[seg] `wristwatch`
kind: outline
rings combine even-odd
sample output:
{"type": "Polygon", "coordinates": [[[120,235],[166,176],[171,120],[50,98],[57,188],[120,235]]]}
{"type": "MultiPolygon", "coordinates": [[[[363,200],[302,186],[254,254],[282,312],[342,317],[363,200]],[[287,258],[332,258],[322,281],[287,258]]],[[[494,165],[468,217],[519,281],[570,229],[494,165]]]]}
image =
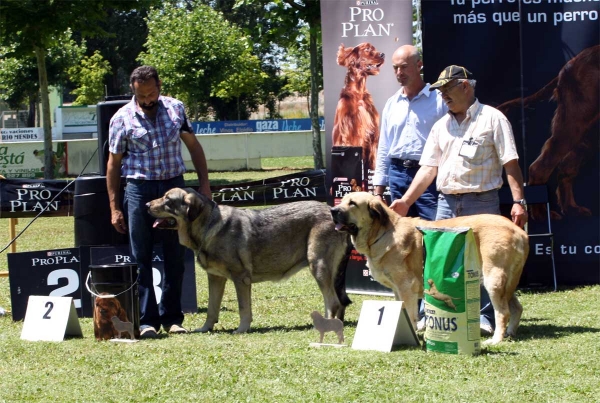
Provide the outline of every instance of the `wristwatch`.
{"type": "Polygon", "coordinates": [[[524,199],[518,199],[520,200],[515,200],[514,199],[513,204],[520,204],[521,206],[525,206],[526,204],[526,200],[524,199]]]}

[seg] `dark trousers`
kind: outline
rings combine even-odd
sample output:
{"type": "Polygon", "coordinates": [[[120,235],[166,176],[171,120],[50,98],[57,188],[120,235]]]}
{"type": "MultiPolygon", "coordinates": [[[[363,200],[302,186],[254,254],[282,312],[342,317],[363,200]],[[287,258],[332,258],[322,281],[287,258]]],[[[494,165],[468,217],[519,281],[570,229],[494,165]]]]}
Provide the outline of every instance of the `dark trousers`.
{"type": "Polygon", "coordinates": [[[146,203],[152,200],[163,196],[166,191],[172,188],[185,186],[183,175],[168,180],[154,181],[128,179],[125,190],[124,209],[127,215],[131,253],[138,266],[138,286],[140,305],[140,328],[151,326],[159,331],[161,324],[167,331],[172,324],[182,324],[184,317],[181,306],[181,298],[184,269],[184,260],[185,248],[179,243],[177,231],[169,230],[153,230],[152,225],[155,220],[147,211],[146,203]],[[164,260],[164,275],[162,281],[162,287],[154,282],[152,263],[154,242],[158,239],[162,240],[164,260]]]}

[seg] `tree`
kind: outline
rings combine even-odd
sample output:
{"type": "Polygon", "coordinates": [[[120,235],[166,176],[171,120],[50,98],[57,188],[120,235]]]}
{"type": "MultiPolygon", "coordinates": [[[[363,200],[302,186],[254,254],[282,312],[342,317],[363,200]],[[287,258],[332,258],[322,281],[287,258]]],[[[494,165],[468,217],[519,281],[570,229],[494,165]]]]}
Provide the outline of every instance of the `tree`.
{"type": "Polygon", "coordinates": [[[264,18],[275,22],[273,28],[269,34],[281,47],[286,48],[293,47],[298,39],[305,39],[310,57],[310,113],[313,141],[313,155],[315,168],[320,169],[324,168],[318,112],[318,97],[319,91],[322,86],[322,63],[319,65],[319,46],[321,34],[320,13],[320,0],[238,0],[237,6],[259,3],[263,6],[264,18]],[[304,26],[309,34],[303,38],[301,30],[304,26]]]}
{"type": "Polygon", "coordinates": [[[103,99],[104,89],[104,77],[110,73],[110,64],[101,55],[97,50],[91,57],[84,57],[81,61],[80,65],[73,66],[68,70],[72,81],[79,86],[71,92],[78,96],[72,105],[94,105],[103,99]]]}
{"type": "MultiPolygon", "coordinates": [[[[7,47],[0,47],[0,99],[4,100],[13,109],[19,109],[23,104],[28,103],[30,107],[29,126],[34,126],[35,118],[35,110],[34,105],[38,103],[39,86],[37,64],[35,56],[9,57],[5,56],[14,53],[14,45],[7,47]]],[[[85,43],[79,45],[72,39],[71,31],[67,30],[55,41],[56,45],[48,49],[46,60],[48,83],[53,86],[63,86],[68,80],[67,70],[81,60],[85,51],[85,43]]]]}
{"type": "Polygon", "coordinates": [[[52,157],[51,112],[49,107],[48,86],[48,77],[46,65],[46,56],[49,48],[58,45],[57,40],[69,27],[81,33],[82,37],[97,35],[106,33],[96,24],[106,17],[106,9],[133,9],[144,4],[146,0],[100,0],[90,1],[68,0],[1,0],[0,5],[0,45],[8,47],[12,46],[10,53],[6,56],[19,58],[35,55],[38,73],[43,113],[45,163],[44,175],[46,179],[52,179],[54,175],[54,161],[52,157]]]}
{"type": "Polygon", "coordinates": [[[191,118],[195,119],[209,113],[212,97],[219,97],[225,100],[232,98],[239,99],[243,94],[256,92],[257,85],[262,76],[259,69],[258,59],[252,55],[250,41],[243,35],[242,31],[225,20],[222,15],[208,6],[196,3],[189,10],[177,4],[165,3],[162,9],[155,9],[150,12],[148,19],[149,32],[146,44],[147,52],[141,53],[139,58],[142,63],[152,65],[159,71],[163,85],[163,91],[183,101],[186,105],[191,118]]]}

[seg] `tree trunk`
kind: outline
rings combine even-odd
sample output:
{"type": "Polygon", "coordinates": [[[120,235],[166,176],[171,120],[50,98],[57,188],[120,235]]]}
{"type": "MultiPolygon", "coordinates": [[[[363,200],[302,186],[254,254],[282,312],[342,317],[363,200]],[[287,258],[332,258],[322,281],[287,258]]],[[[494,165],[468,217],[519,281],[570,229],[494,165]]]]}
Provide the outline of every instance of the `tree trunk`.
{"type": "Polygon", "coordinates": [[[30,95],[29,100],[29,107],[28,112],[27,127],[35,127],[36,109],[35,107],[36,103],[36,97],[30,95]]]}
{"type": "Polygon", "coordinates": [[[311,24],[309,32],[310,69],[311,75],[311,86],[310,97],[311,101],[310,106],[310,115],[312,128],[313,144],[313,151],[314,165],[315,169],[323,169],[324,165],[322,153],[321,138],[320,127],[318,113],[318,98],[319,94],[317,82],[318,78],[318,71],[317,60],[318,56],[317,45],[317,28],[311,24]]]}
{"type": "Polygon", "coordinates": [[[44,131],[44,154],[45,158],[44,167],[44,179],[54,179],[54,164],[52,140],[51,121],[51,116],[49,99],[47,74],[45,62],[45,49],[44,49],[36,45],[35,49],[38,71],[41,96],[42,110],[42,119],[44,131]]]}

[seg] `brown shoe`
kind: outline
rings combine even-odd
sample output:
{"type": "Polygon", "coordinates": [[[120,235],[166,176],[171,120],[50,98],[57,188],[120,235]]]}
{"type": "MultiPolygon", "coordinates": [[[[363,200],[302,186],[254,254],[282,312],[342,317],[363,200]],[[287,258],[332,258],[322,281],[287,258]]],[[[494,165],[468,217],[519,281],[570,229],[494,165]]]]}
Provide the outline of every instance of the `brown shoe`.
{"type": "Polygon", "coordinates": [[[183,334],[188,333],[188,330],[177,324],[174,324],[169,328],[168,333],[171,334],[183,334]]]}

